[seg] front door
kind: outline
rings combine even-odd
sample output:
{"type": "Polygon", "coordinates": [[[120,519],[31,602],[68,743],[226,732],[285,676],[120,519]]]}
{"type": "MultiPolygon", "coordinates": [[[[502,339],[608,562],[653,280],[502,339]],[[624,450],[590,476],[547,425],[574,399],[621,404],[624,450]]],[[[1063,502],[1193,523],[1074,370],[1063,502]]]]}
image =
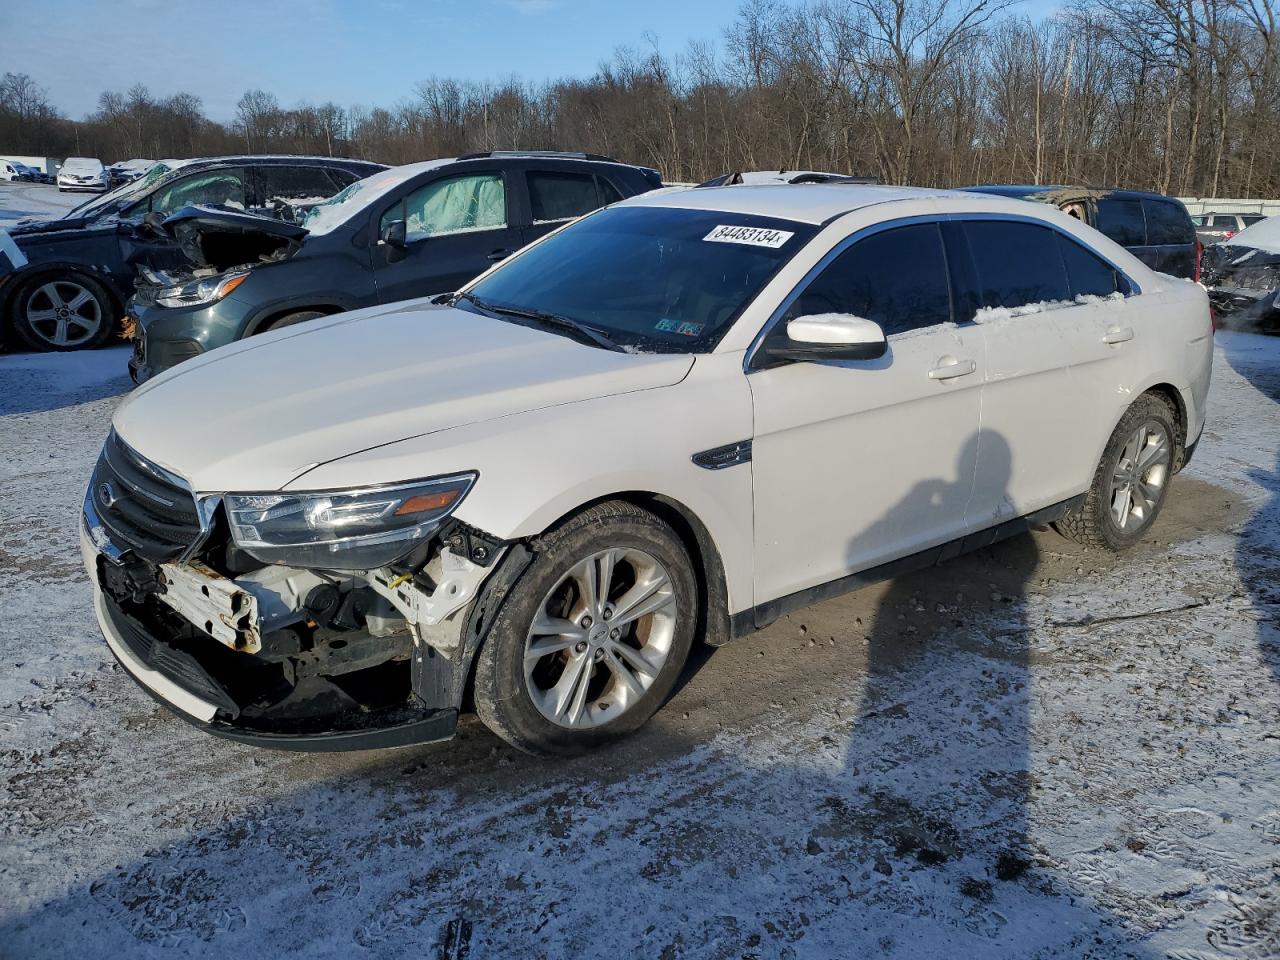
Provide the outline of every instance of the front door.
{"type": "Polygon", "coordinates": [[[755,419],[752,463],[755,505],[756,604],[762,603],[946,542],[967,532],[966,513],[976,467],[984,361],[981,334],[974,326],[952,323],[951,292],[939,225],[931,222],[903,226],[870,235],[839,254],[796,298],[770,336],[784,336],[786,321],[797,316],[837,312],[875,320],[888,335],[889,351],[880,360],[788,364],[749,373],[755,419]]]}
{"type": "Polygon", "coordinates": [[[379,302],[390,302],[454,291],[521,246],[520,230],[512,225],[506,180],[502,171],[476,171],[437,179],[415,189],[382,213],[375,236],[379,236],[387,224],[397,220],[405,221],[407,245],[400,251],[379,245],[374,251],[375,279],[379,302]]]}

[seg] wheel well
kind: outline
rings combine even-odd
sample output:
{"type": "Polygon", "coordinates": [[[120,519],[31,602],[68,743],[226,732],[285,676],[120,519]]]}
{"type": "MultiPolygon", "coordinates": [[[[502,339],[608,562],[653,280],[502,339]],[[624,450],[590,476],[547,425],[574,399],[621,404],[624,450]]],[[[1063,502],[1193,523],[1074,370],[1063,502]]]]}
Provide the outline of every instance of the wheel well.
{"type": "Polygon", "coordinates": [[[1176,446],[1174,461],[1174,472],[1180,470],[1184,462],[1188,428],[1188,417],[1184,401],[1179,391],[1169,383],[1162,383],[1149,388],[1143,395],[1154,395],[1166,401],[1175,414],[1176,446]]]}
{"type": "Polygon", "coordinates": [[[284,317],[295,313],[313,311],[326,315],[342,312],[345,308],[330,304],[309,305],[295,306],[273,312],[255,323],[247,335],[253,335],[268,330],[272,324],[284,317]]]}

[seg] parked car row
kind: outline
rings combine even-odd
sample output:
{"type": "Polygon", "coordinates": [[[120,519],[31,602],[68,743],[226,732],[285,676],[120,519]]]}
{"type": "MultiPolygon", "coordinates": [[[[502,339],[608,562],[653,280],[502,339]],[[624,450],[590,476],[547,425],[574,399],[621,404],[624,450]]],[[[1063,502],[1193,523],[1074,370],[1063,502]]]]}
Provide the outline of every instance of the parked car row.
{"type": "Polygon", "coordinates": [[[1087,196],[1075,218],[1047,204],[989,194],[823,182],[774,182],[659,191],[657,172],[588,156],[487,154],[376,171],[315,204],[263,206],[262,180],[275,167],[247,157],[169,173],[115,202],[110,238],[117,245],[145,243],[186,265],[147,269],[133,306],[141,328],[133,369],[144,383],[119,406],[85,497],[81,541],[102,634],[126,672],[171,710],[214,735],[292,749],[357,749],[448,738],[465,708],[519,749],[576,754],[638,729],[670,695],[694,642],[725,643],[806,604],[1049,523],[1090,545],[1120,550],[1144,537],[1201,436],[1210,374],[1213,332],[1205,289],[1160,269],[1194,272],[1194,237],[1185,210],[1154,195],[1087,196]],[[164,195],[196,173],[210,189],[175,210],[164,195]],[[1136,254],[1088,225],[1116,221],[1136,254]]]}
{"type": "Polygon", "coordinates": [[[1225,324],[1261,332],[1280,333],[1280,216],[1260,220],[1205,250],[1204,281],[1209,290],[1210,298],[1225,324]]]}
{"type": "Polygon", "coordinates": [[[54,183],[53,177],[34,167],[14,159],[6,159],[0,158],[0,182],[54,183]]]}

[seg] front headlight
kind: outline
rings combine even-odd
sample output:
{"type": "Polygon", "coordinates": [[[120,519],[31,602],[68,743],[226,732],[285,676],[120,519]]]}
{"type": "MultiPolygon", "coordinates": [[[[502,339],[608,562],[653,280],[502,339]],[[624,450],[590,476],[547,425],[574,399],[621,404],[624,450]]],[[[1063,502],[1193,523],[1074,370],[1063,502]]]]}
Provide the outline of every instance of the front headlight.
{"type": "Polygon", "coordinates": [[[156,303],[165,307],[180,307],[206,305],[220,301],[235,289],[249,276],[249,272],[244,272],[211,277],[161,289],[156,296],[156,303]]]}
{"type": "Polygon", "coordinates": [[[301,567],[337,570],[365,570],[385,566],[404,556],[458,506],[476,480],[477,474],[467,473],[396,485],[352,490],[290,493],[227,494],[224,498],[232,537],[237,546],[263,562],[301,567]]]}

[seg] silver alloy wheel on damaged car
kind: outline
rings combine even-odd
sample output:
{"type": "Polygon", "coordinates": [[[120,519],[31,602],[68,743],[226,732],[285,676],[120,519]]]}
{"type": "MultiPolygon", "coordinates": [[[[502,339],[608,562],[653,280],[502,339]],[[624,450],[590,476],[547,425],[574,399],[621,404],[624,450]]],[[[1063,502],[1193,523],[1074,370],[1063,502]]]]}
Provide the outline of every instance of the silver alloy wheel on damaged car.
{"type": "Polygon", "coordinates": [[[660,673],[672,648],[679,608],[669,574],[661,563],[644,551],[628,548],[608,548],[589,557],[572,567],[544,598],[526,639],[524,663],[526,684],[536,708],[551,722],[571,728],[594,727],[619,717],[638,702],[660,673]]]}
{"type": "Polygon", "coordinates": [[[20,285],[11,302],[13,306],[11,315],[15,331],[29,347],[39,350],[65,351],[97,346],[108,338],[114,325],[110,295],[97,281],[77,274],[57,276],[37,276],[20,285]]]}
{"type": "Polygon", "coordinates": [[[42,285],[27,299],[26,312],[28,325],[55,346],[74,346],[91,339],[98,331],[102,322],[102,308],[94,294],[84,286],[74,280],[53,280],[42,285]]]}
{"type": "Polygon", "coordinates": [[[1113,520],[1118,528],[1127,533],[1137,530],[1150,521],[1162,497],[1163,489],[1170,476],[1173,452],[1173,445],[1165,426],[1153,419],[1144,422],[1132,432],[1125,444],[1112,476],[1110,507],[1113,520]]]}
{"type": "MultiPolygon", "coordinates": [[[[605,501],[574,514],[531,543],[529,555],[514,551],[507,558],[519,573],[514,585],[484,592],[475,602],[474,614],[487,630],[476,659],[473,688],[476,711],[488,728],[521,750],[542,754],[574,755],[635,731],[647,721],[671,693],[688,658],[699,619],[699,584],[687,545],[666,520],[642,506],[624,501],[605,501]]],[[[492,582],[503,585],[506,576],[495,572],[492,582]]]]}

